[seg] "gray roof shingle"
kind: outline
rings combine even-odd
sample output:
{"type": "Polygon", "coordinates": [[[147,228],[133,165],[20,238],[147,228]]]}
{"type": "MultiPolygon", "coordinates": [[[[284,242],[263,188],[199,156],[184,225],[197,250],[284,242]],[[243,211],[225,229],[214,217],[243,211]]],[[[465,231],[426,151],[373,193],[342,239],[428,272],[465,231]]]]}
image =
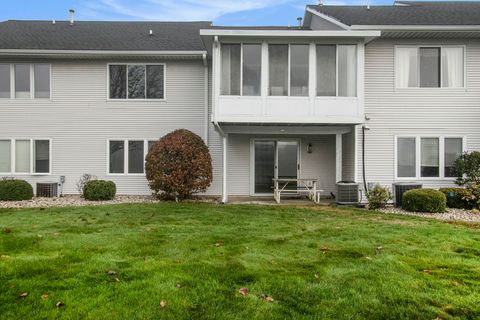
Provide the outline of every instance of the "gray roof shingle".
{"type": "Polygon", "coordinates": [[[480,25],[480,1],[437,1],[433,2],[421,1],[396,1],[397,5],[383,6],[370,6],[370,10],[365,6],[347,6],[309,5],[308,7],[331,17],[347,25],[453,25],[480,25]]]}
{"type": "Polygon", "coordinates": [[[88,21],[77,21],[72,25],[66,21],[56,21],[54,25],[52,21],[27,21],[11,20],[0,23],[0,49],[32,49],[55,50],[109,50],[132,51],[195,51],[206,50],[199,34],[200,29],[207,28],[212,24],[208,21],[190,22],[110,22],[88,21]],[[149,30],[153,30],[153,35],[149,35],[149,30]]]}

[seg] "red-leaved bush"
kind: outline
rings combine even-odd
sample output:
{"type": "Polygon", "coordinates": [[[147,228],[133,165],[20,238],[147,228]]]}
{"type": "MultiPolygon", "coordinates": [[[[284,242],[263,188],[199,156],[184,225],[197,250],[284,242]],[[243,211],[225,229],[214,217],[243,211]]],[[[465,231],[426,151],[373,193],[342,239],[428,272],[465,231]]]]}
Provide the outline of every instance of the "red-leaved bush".
{"type": "Polygon", "coordinates": [[[200,137],[189,130],[183,129],[178,129],[168,134],[163,137],[151,147],[146,158],[146,175],[150,187],[158,198],[167,199],[185,199],[196,193],[203,192],[210,186],[212,179],[212,163],[208,148],[200,137]]]}

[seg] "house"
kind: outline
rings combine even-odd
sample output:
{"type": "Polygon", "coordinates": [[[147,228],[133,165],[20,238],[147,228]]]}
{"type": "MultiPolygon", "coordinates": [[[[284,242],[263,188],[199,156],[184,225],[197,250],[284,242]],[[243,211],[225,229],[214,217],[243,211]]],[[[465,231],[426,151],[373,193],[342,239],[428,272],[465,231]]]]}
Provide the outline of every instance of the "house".
{"type": "Polygon", "coordinates": [[[213,26],[208,22],[90,22],[8,21],[0,24],[0,176],[18,176],[31,182],[56,180],[65,175],[64,193],[75,193],[75,182],[85,172],[116,182],[119,194],[149,194],[143,171],[143,160],[150,142],[177,128],[187,128],[204,138],[212,154],[214,174],[213,184],[206,194],[220,196],[224,202],[231,196],[272,196],[272,178],[317,178],[325,196],[335,191],[335,183],[343,180],[388,185],[400,181],[421,181],[425,187],[453,186],[452,163],[465,150],[480,150],[480,2],[437,2],[397,1],[389,6],[340,6],[310,5],[306,7],[303,23],[295,27],[243,27],[213,26]]]}

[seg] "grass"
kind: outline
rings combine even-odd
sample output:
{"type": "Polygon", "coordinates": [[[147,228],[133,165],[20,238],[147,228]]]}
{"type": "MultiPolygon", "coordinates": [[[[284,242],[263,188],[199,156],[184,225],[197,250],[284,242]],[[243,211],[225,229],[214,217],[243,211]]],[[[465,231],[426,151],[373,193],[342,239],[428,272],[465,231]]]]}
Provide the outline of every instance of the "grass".
{"type": "Polygon", "coordinates": [[[480,229],[479,225],[453,224],[412,217],[385,215],[352,209],[234,205],[186,204],[167,203],[43,209],[0,210],[0,318],[43,319],[332,319],[480,319],[480,229]],[[238,292],[243,286],[250,292],[244,297],[238,292]],[[65,305],[56,309],[57,301],[62,301],[65,305]],[[18,297],[23,291],[29,293],[25,298],[18,297]],[[168,304],[160,308],[161,299],[168,304]],[[116,275],[106,274],[112,269],[116,275]]]}

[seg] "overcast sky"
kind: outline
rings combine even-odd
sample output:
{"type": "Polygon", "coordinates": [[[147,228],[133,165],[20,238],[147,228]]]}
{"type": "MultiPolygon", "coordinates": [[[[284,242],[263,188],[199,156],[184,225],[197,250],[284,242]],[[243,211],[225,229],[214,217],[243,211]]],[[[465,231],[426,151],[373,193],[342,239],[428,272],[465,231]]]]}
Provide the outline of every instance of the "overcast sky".
{"type": "MultiPolygon", "coordinates": [[[[75,8],[77,20],[152,20],[175,21],[182,20],[193,21],[204,20],[213,21],[215,25],[295,25],[297,16],[303,16],[305,4],[317,4],[319,1],[291,0],[167,0],[23,0],[9,1],[3,0],[0,15],[0,20],[18,19],[63,20],[68,20],[68,9],[75,8]]],[[[377,0],[324,0],[325,4],[389,4],[393,1],[377,0]]]]}

